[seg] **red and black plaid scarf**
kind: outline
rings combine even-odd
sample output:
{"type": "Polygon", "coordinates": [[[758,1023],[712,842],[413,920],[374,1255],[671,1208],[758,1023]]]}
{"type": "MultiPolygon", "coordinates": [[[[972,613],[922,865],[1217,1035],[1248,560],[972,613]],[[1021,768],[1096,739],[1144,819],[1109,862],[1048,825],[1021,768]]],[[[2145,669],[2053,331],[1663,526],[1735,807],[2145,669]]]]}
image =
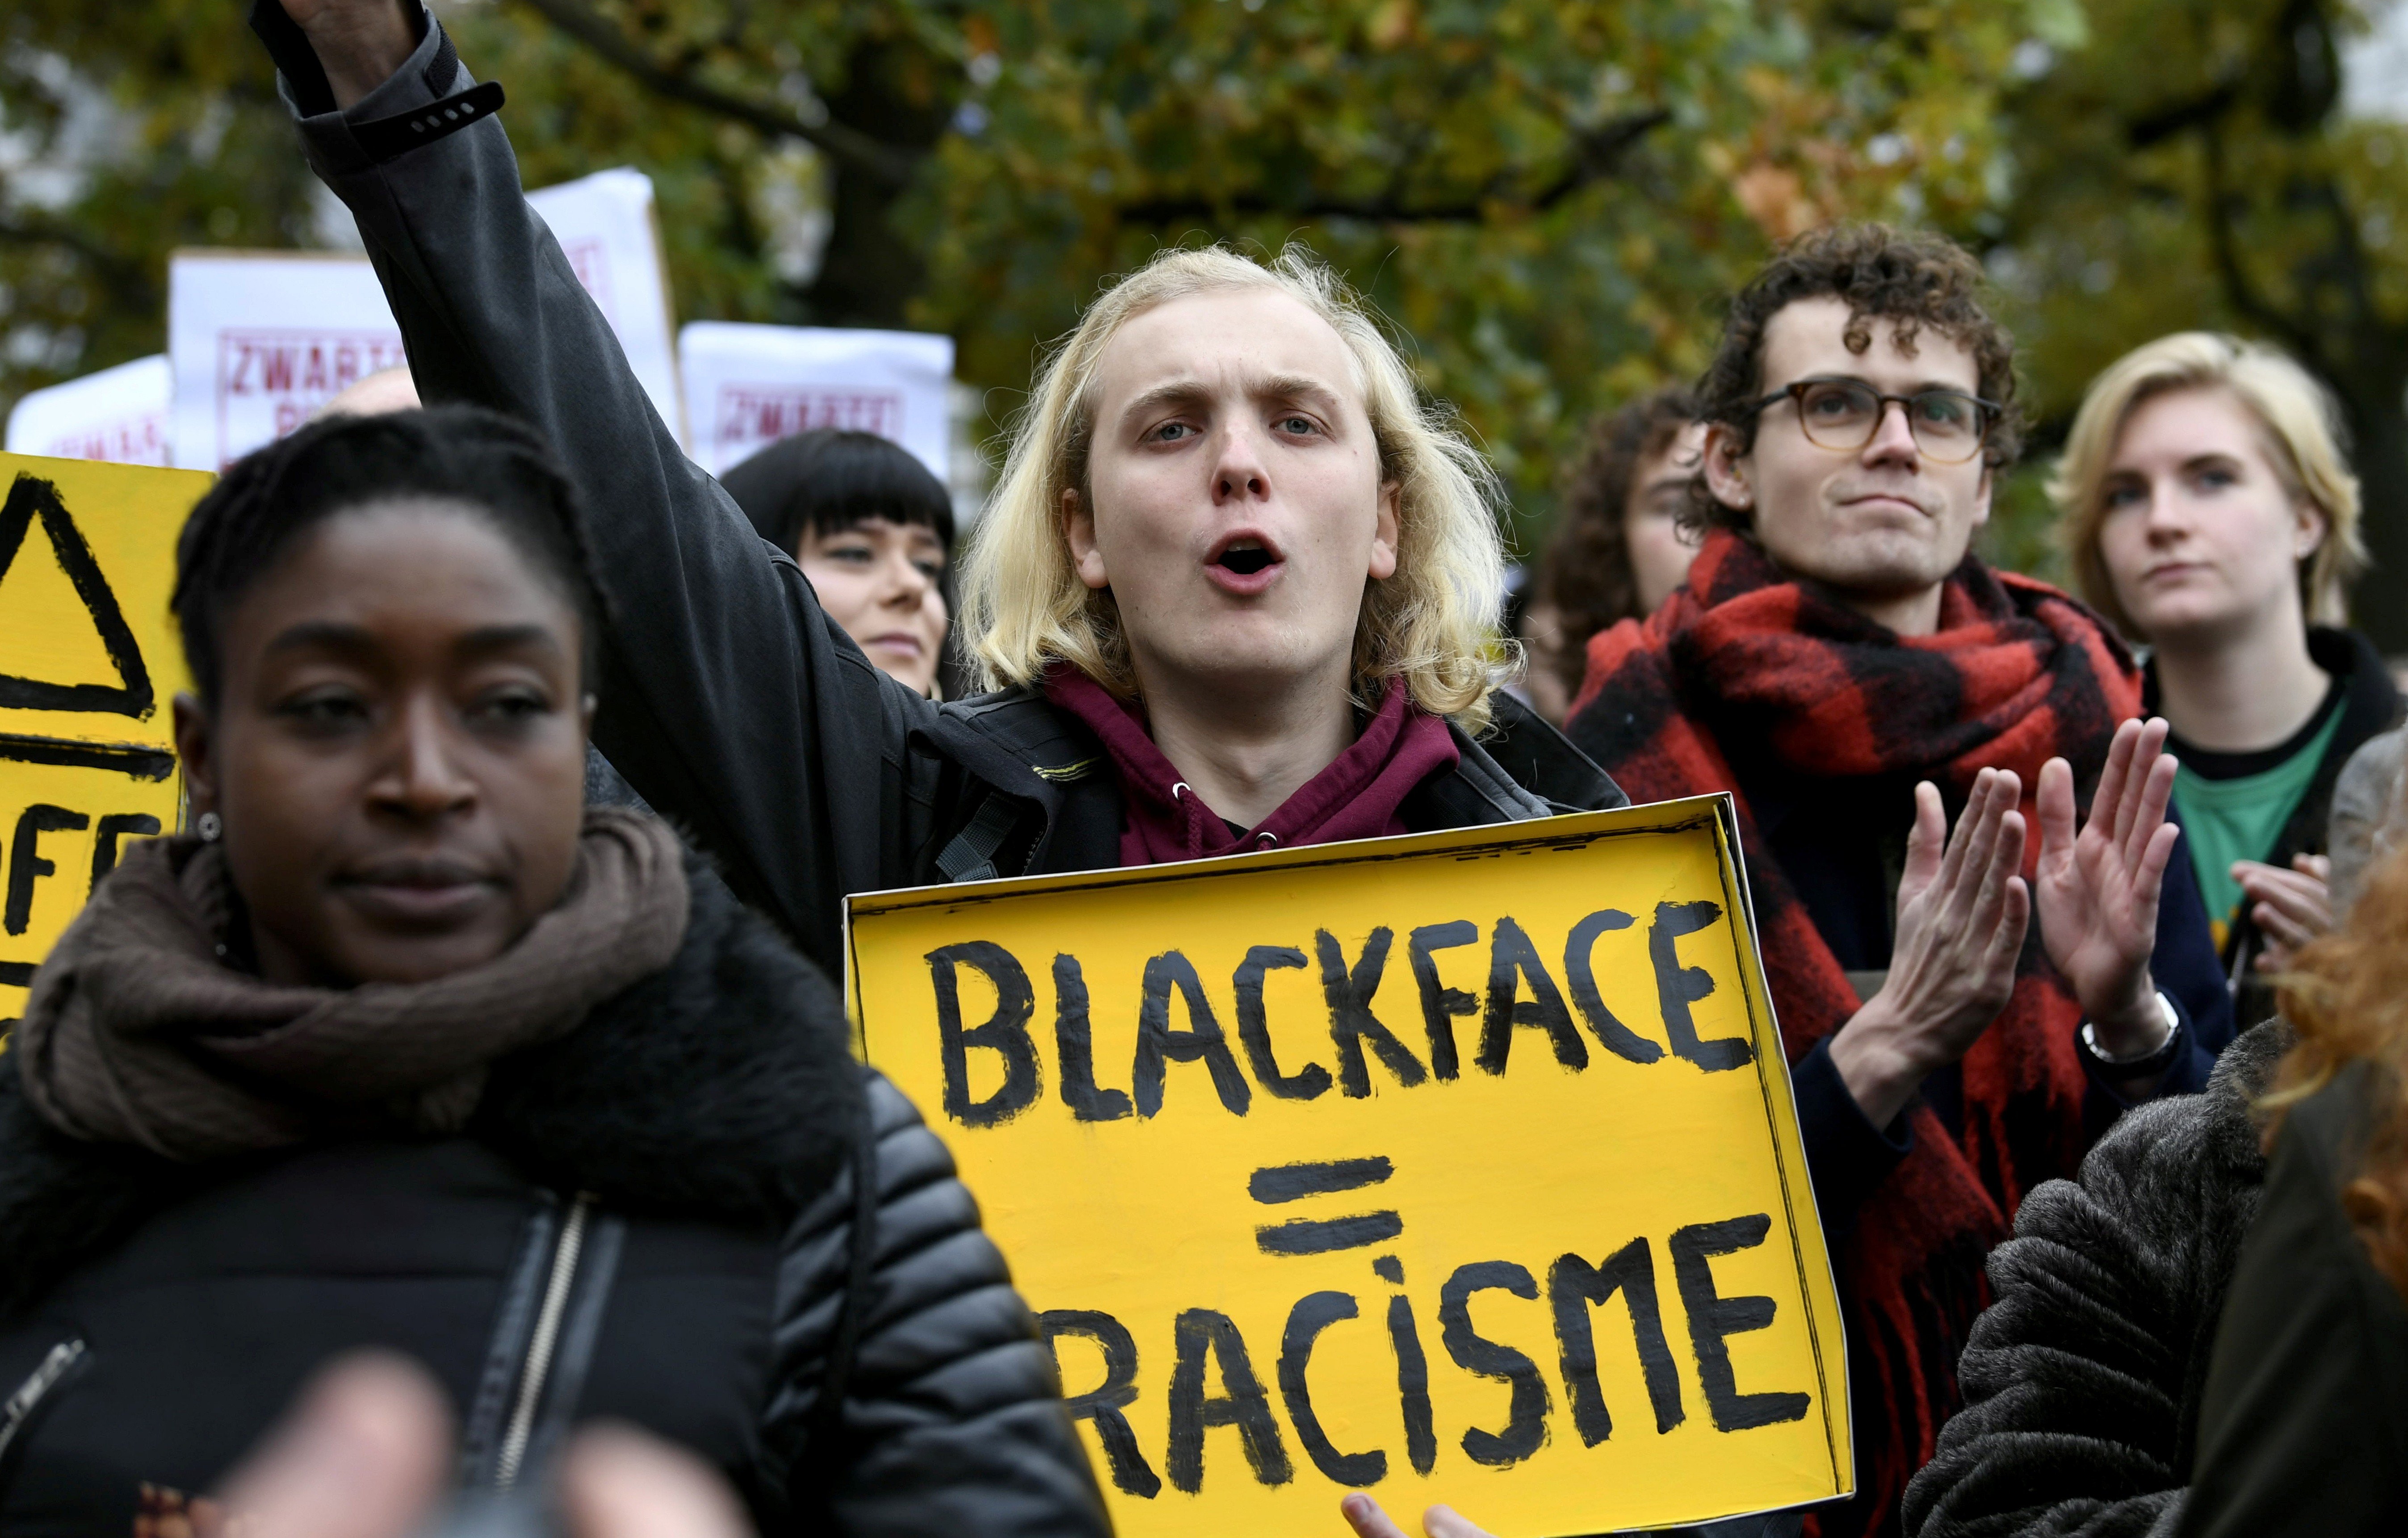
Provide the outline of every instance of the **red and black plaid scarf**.
{"type": "MultiPolygon", "coordinates": [[[[1904,639],[1781,573],[1753,542],[1719,532],[1700,551],[1686,585],[1645,622],[1627,621],[1591,639],[1585,682],[1572,714],[1571,735],[1638,802],[1729,789],[1739,802],[1765,969],[1793,1062],[1847,1021],[1862,1003],[1762,839],[1729,766],[1735,760],[1813,777],[1876,776],[1936,782],[1955,819],[1982,768],[2014,769],[2025,788],[2027,880],[2037,859],[2039,823],[2031,798],[2047,758],[2068,757],[2086,805],[2118,723],[2138,713],[2141,682],[2128,655],[2094,614],[2054,588],[1967,559],[1947,581],[1936,634],[1904,639]]],[[[1914,1150],[1867,1203],[1835,1255],[1864,1356],[1851,1373],[1869,1445],[1858,1446],[1859,1499],[1820,1522],[1822,1532],[1895,1530],[1904,1483],[1931,1455],[1938,1427],[1959,1403],[1953,1368],[1987,1293],[1982,1264],[2032,1186],[2074,1174],[2086,1145],[2082,1111],[2086,1082],[2074,1040],[2082,1012],[2033,934],[2009,1005],[1962,1061],[1962,1135],[1955,1137],[1920,1100],[1911,1108],[1914,1150]]]]}

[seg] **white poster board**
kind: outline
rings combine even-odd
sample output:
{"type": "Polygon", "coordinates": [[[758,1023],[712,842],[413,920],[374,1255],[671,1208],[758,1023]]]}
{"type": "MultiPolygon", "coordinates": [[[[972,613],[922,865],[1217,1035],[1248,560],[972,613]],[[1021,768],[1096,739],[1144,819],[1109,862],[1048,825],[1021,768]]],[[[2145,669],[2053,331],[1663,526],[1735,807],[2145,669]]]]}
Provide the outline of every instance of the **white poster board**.
{"type": "Polygon", "coordinates": [[[161,467],[171,464],[170,410],[173,374],[167,356],[160,354],[127,362],[56,386],[30,392],[19,400],[7,419],[6,451],[13,453],[161,467]]]}
{"type": "Polygon", "coordinates": [[[662,419],[684,443],[693,440],[679,395],[670,296],[657,228],[652,183],[645,174],[624,166],[527,194],[528,202],[549,224],[570,266],[617,336],[627,360],[662,419]]]}
{"type": "MultiPolygon", "coordinates": [[[[328,398],[364,376],[407,364],[401,336],[369,261],[361,254],[185,249],[170,258],[169,308],[173,464],[212,471],[301,425],[328,398]]],[[[631,365],[665,421],[683,438],[666,280],[653,219],[652,185],[644,175],[623,167],[528,194],[552,228],[576,274],[615,331],[631,365]]]]}
{"type": "Polygon", "coordinates": [[[364,256],[307,252],[184,250],[170,257],[168,331],[174,386],[174,462],[178,467],[213,471],[298,427],[327,399],[365,376],[406,364],[401,336],[369,261],[364,256]]]}
{"type": "Polygon", "coordinates": [[[680,345],[692,457],[712,475],[721,474],[774,440],[819,427],[842,427],[872,432],[898,443],[919,458],[940,482],[951,483],[948,393],[953,363],[953,342],[946,336],[862,329],[809,328],[698,321],[681,329],[680,345]]]}

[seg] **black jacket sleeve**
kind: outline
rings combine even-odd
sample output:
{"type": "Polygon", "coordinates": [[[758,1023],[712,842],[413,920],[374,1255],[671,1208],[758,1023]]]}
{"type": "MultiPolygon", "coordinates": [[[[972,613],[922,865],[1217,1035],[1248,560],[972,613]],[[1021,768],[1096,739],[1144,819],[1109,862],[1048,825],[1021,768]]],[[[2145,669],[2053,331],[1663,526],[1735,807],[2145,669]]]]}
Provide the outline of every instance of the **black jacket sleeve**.
{"type": "Polygon", "coordinates": [[[520,172],[499,120],[482,115],[394,155],[363,145],[355,128],[419,114],[473,83],[433,19],[413,59],[351,109],[314,111],[289,30],[279,46],[280,0],[256,0],[253,22],[285,65],[310,165],[352,212],[400,325],[422,399],[480,403],[531,423],[546,436],[578,484],[610,625],[595,742],[646,801],[687,828],[717,859],[738,895],[779,921],[831,975],[842,975],[838,901],[843,892],[875,888],[908,863],[892,783],[907,733],[932,707],[878,670],[822,611],[796,564],[766,543],[720,486],[686,457],[629,368],[611,331],[521,190],[520,172]]]}
{"type": "Polygon", "coordinates": [[[814,1446],[810,1439],[852,1266],[850,1176],[814,1203],[798,1221],[781,1266],[774,1393],[766,1438],[787,1463],[797,1531],[818,1531],[819,1521],[853,1538],[1042,1534],[1068,1538],[1111,1531],[1083,1448],[1060,1400],[1053,1361],[944,1147],[897,1088],[873,1073],[869,1086],[879,1193],[872,1279],[843,1410],[839,1447],[814,1446]]]}
{"type": "Polygon", "coordinates": [[[1902,1112],[1885,1128],[1875,1128],[1849,1091],[1829,1055],[1829,1037],[1825,1037],[1790,1068],[1801,1137],[1820,1220],[1828,1240],[1835,1243],[1852,1229],[1861,1206],[1913,1149],[1910,1116],[1902,1112]]]}

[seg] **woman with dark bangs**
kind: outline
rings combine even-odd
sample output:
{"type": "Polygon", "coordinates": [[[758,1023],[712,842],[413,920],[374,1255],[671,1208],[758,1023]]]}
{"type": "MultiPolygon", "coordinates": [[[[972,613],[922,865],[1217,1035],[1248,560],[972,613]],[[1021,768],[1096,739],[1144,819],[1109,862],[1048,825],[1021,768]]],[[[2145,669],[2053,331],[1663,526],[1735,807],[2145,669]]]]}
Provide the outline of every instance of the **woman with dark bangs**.
{"type": "Polygon", "coordinates": [[[778,441],[729,470],[720,481],[763,538],[796,557],[823,607],[881,669],[924,697],[936,697],[950,621],[949,568],[956,529],[947,490],[918,458],[891,440],[862,431],[822,427],[778,441]]]}

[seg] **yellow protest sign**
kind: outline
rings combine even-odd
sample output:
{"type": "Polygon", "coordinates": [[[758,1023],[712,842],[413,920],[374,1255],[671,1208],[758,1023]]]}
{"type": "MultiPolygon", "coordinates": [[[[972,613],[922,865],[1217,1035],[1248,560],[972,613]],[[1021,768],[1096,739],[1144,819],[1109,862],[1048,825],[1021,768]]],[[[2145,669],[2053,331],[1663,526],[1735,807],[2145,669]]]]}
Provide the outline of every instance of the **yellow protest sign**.
{"type": "Polygon", "coordinates": [[[187,513],[212,479],[205,473],[0,453],[0,1032],[20,1016],[35,968],[129,840],[174,829],[180,798],[169,706],[175,692],[189,685],[170,611],[176,539],[187,513]]]}
{"type": "Polygon", "coordinates": [[[1367,1488],[1407,1520],[1443,1501],[1509,1538],[1679,1524],[1829,1498],[1853,1489],[1842,1332],[1776,1028],[1756,958],[1727,797],[1527,823],[1160,867],[856,896],[848,902],[849,985],[863,1053],[915,1099],[953,1151],[1047,1337],[1124,1534],[1333,1534],[1345,1490],[1367,1488]]]}

